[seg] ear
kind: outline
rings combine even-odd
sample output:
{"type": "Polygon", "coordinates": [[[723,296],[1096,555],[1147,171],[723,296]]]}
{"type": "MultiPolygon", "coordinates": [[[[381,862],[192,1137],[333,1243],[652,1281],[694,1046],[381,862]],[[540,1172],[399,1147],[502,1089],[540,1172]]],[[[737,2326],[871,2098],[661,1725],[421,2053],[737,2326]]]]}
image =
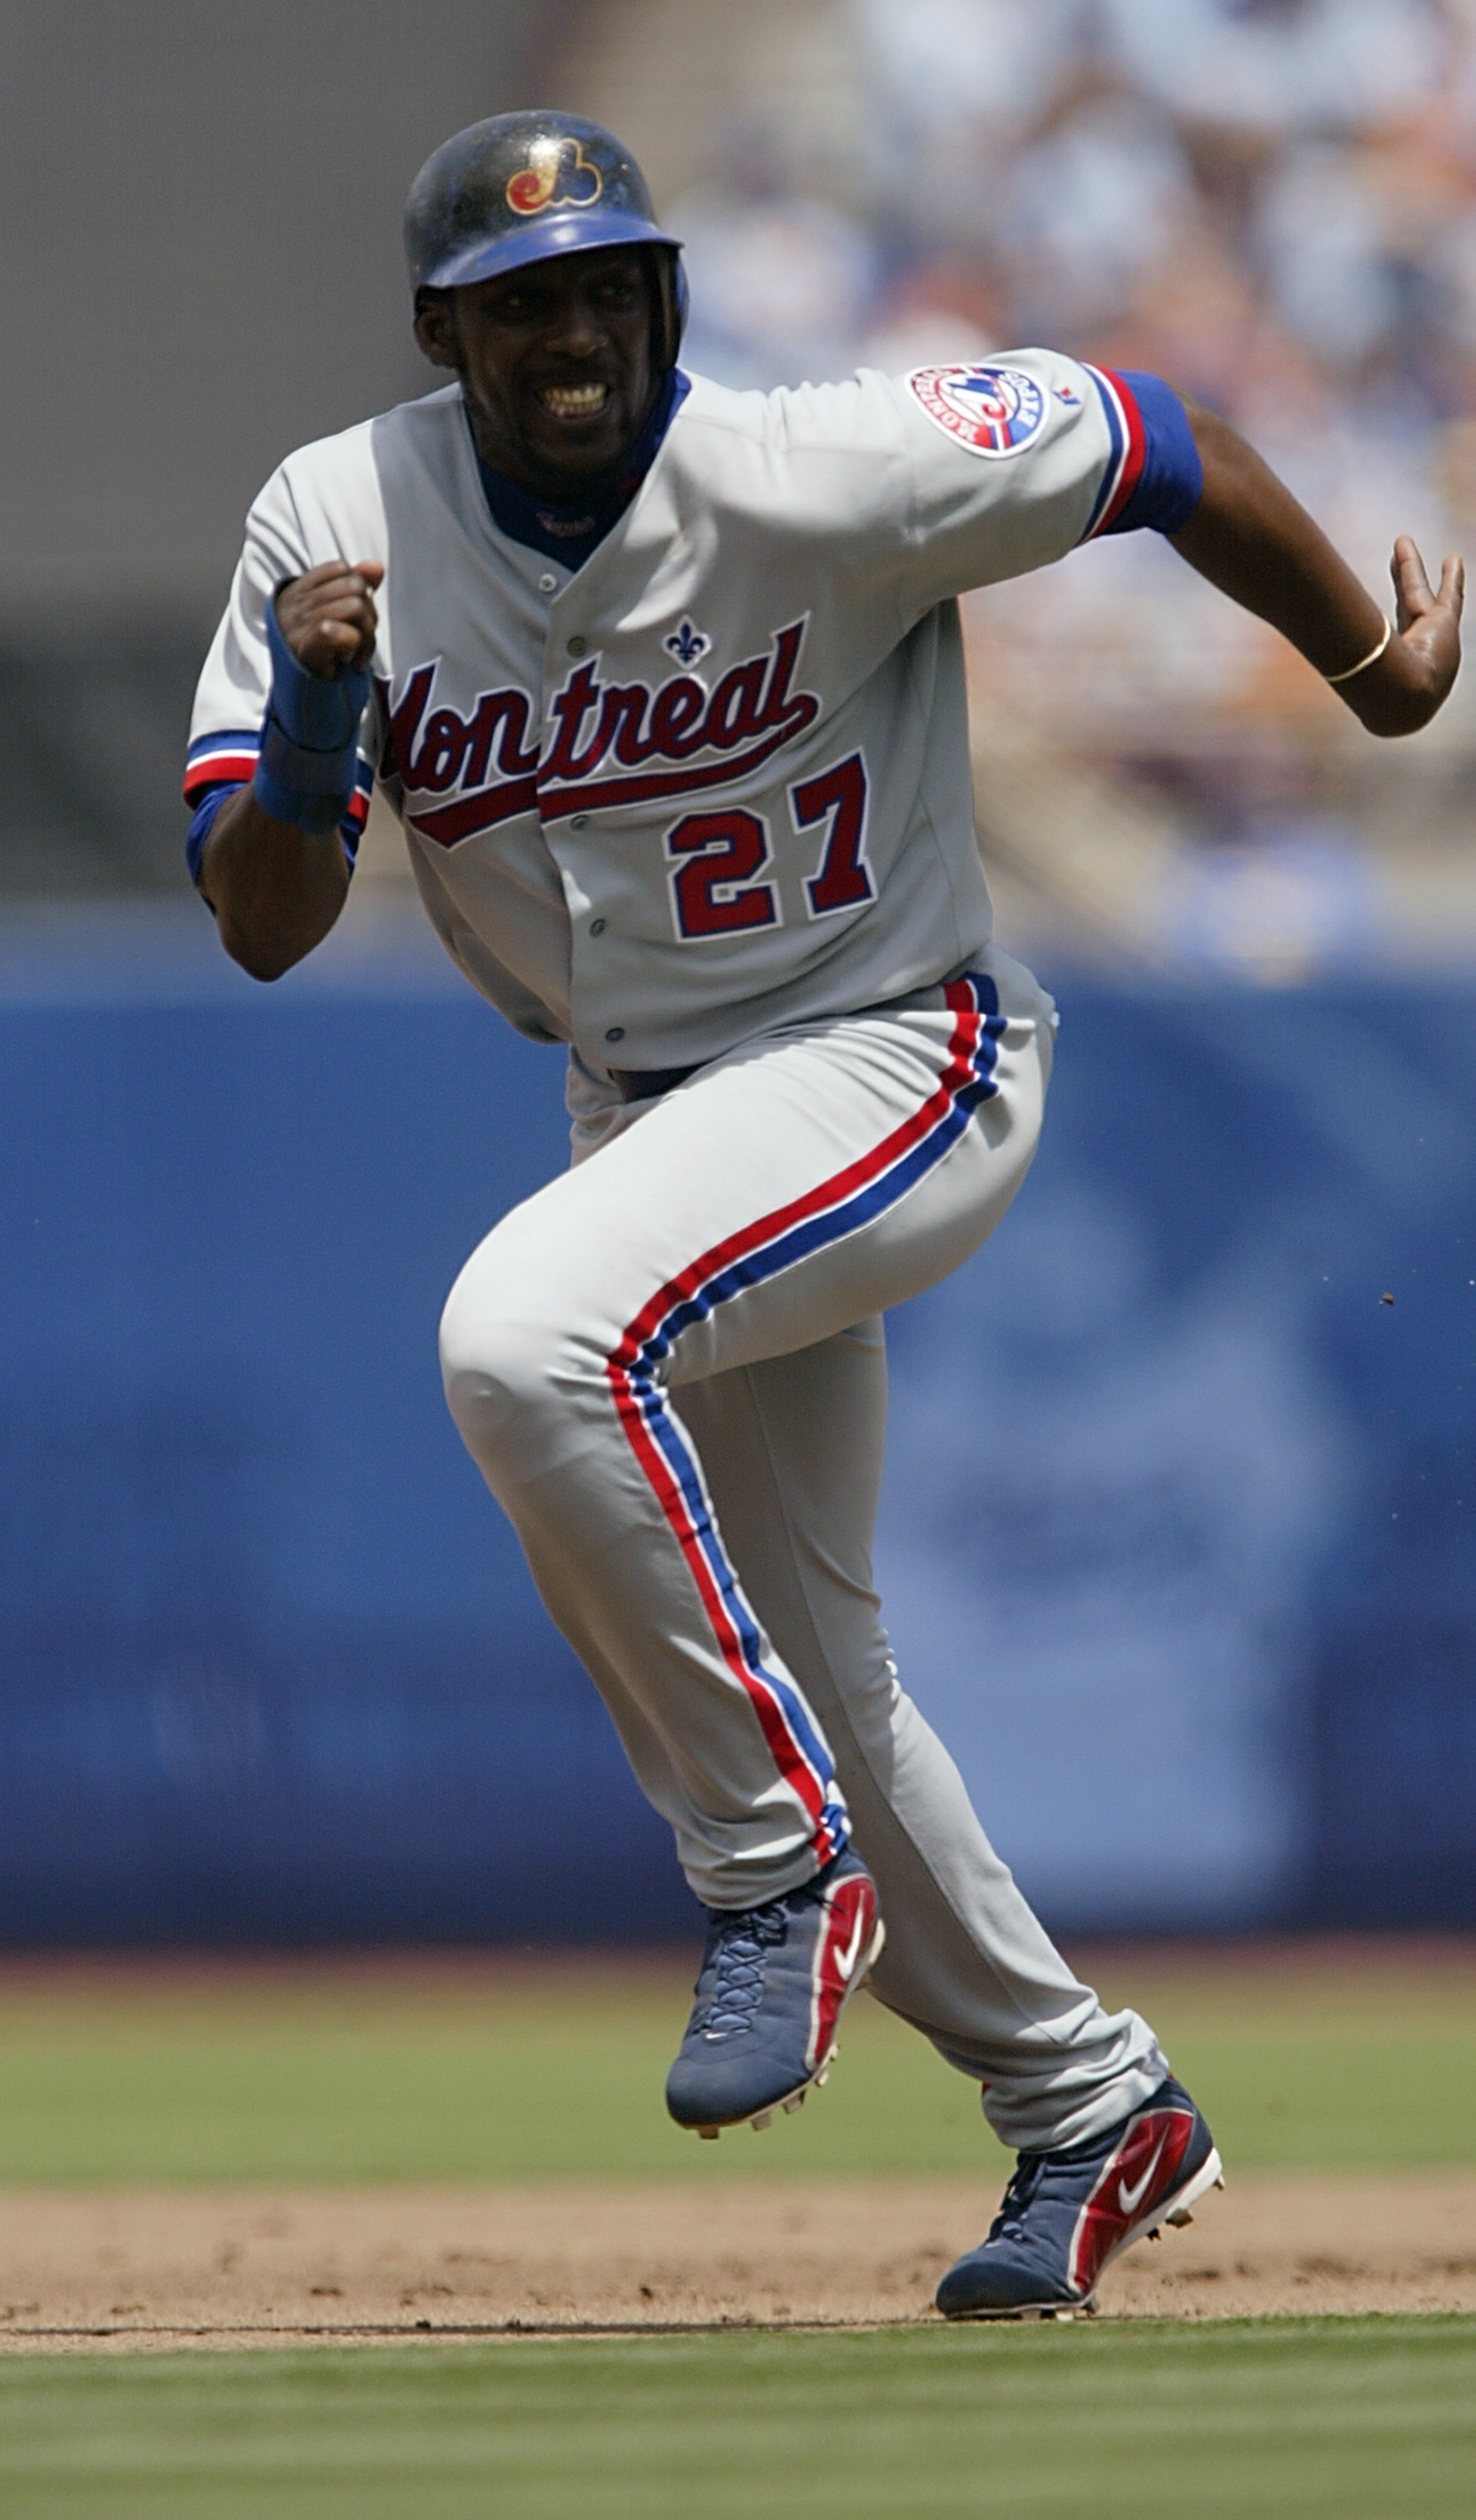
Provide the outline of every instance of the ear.
{"type": "Polygon", "coordinates": [[[462,363],[453,304],[449,292],[422,287],[416,293],[414,331],[419,347],[429,362],[435,366],[459,371],[462,363]]]}

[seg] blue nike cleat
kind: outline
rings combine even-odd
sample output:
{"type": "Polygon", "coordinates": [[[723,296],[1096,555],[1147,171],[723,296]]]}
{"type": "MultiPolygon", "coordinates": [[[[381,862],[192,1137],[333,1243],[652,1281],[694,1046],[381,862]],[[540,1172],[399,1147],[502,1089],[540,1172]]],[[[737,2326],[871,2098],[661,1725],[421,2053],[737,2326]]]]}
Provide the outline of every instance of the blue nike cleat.
{"type": "Polygon", "coordinates": [[[986,2241],[956,2263],[937,2288],[936,2305],[950,2318],[1050,2316],[1094,2308],[1096,2282],[1108,2263],[1141,2236],[1156,2236],[1159,2226],[1187,2224],[1193,2204],[1212,2186],[1224,2184],[1222,2165],[1208,2127],[1186,2091],[1168,2078],[1143,2106],[1097,2138],[1064,2150],[1021,2154],[986,2241]]]}
{"type": "Polygon", "coordinates": [[[722,2127],[749,2121],[762,2130],[776,2107],[797,2108],[811,2084],[825,2080],[841,2011],[866,1978],[885,1939],[872,1875],[861,1860],[846,1848],[804,1887],[761,1906],[739,1911],[709,1910],[709,1927],[693,2014],[666,2085],[667,2109],[680,2126],[714,2138],[722,2127]]]}

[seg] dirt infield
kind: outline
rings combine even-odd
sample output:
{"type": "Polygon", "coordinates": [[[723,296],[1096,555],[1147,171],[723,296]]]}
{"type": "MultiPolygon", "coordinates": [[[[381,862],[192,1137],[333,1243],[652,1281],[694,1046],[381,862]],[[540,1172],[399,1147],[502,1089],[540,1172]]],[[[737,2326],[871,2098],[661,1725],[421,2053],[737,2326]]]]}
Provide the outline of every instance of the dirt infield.
{"type": "MultiPolygon", "coordinates": [[[[660,2330],[740,2324],[866,2324],[927,2319],[937,2274],[983,2228],[990,2207],[976,2183],[885,2182],[796,2185],[588,2187],[112,2193],[13,2192],[0,2197],[0,2352],[120,2351],[415,2336],[660,2330]]],[[[1244,2176],[1200,2208],[1191,2228],[1138,2247],[1103,2281],[1102,2315],[1127,2318],[1476,2310],[1476,2174],[1244,2176]]]]}

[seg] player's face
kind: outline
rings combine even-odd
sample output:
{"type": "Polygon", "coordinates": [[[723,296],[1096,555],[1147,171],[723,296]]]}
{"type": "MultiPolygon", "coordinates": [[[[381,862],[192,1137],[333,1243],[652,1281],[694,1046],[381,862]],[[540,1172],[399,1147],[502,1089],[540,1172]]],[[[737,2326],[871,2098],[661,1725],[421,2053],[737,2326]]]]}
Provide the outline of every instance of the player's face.
{"type": "Polygon", "coordinates": [[[523,486],[554,496],[578,496],[584,485],[617,469],[645,423],[656,382],[651,355],[652,289],[647,263],[639,249],[613,248],[566,255],[424,300],[417,316],[417,338],[435,364],[457,368],[463,379],[479,451],[487,462],[523,486]]]}

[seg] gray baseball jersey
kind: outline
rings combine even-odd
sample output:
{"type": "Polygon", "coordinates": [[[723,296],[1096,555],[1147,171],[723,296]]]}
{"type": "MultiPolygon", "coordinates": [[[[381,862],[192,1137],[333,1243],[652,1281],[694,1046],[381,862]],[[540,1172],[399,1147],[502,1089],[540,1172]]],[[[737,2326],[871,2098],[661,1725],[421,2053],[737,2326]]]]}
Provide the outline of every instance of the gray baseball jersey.
{"type": "Polygon", "coordinates": [[[992,916],[973,827],[959,592],[1038,568],[1121,518],[1143,470],[1144,430],[1130,382],[1030,349],[993,363],[766,393],[737,393],[695,379],[629,509],[576,572],[500,532],[489,512],[459,384],[435,392],[289,457],[253,505],[233,592],[198,689],[186,794],[250,777],[270,680],[264,609],[280,583],[333,558],[384,562],[373,701],[362,726],[357,820],[376,777],[402,820],[421,895],[447,949],[470,980],[525,1034],[571,1043],[592,1065],[651,1069],[707,1061],[762,1029],[880,1003],[957,972],[988,941],[992,916]]]}

